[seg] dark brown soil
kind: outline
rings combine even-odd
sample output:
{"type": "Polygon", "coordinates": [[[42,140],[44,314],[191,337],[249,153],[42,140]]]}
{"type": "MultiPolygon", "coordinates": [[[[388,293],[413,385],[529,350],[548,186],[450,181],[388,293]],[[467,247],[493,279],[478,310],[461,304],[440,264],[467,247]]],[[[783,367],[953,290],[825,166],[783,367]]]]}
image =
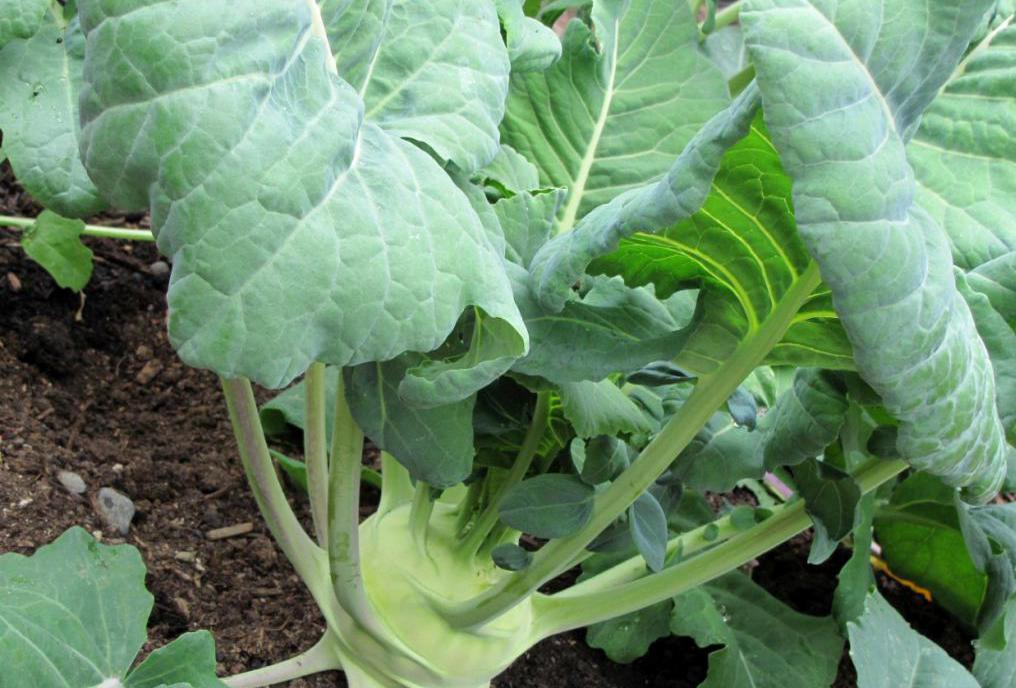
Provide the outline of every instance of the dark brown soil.
{"type": "MultiPolygon", "coordinates": [[[[324,628],[312,602],[266,532],[245,486],[215,376],[183,367],[164,336],[164,279],[149,267],[159,258],[153,246],[89,240],[98,260],[84,299],[60,288],[21,253],[15,231],[0,231],[0,551],[31,552],[75,524],[110,542],[127,542],[140,548],[149,569],[149,585],[156,598],[150,626],[150,646],[157,646],[187,630],[207,628],[216,636],[221,672],[233,673],[281,660],[313,644],[324,628]],[[129,536],[122,538],[105,528],[93,509],[91,498],[106,485],[131,497],[139,509],[129,536]],[[79,473],[89,486],[85,498],[70,495],[55,479],[61,469],[79,473]],[[251,533],[215,542],[205,537],[208,529],[253,522],[251,533]]],[[[580,632],[547,640],[527,653],[494,684],[500,688],[692,688],[705,678],[708,654],[686,639],[659,640],[644,659],[623,667],[586,646],[580,632]]],[[[828,614],[840,558],[821,567],[806,567],[807,542],[798,540],[765,557],[753,571],[757,580],[801,612],[828,614]]],[[[967,664],[971,661],[969,641],[941,611],[896,585],[886,591],[913,624],[967,664]]],[[[0,168],[0,213],[32,214],[33,208],[0,168]]],[[[339,673],[292,682],[291,688],[320,688],[346,685],[339,673]]],[[[849,660],[844,661],[838,687],[854,686],[849,660]]],[[[111,216],[105,221],[138,223],[144,218],[111,216]]]]}

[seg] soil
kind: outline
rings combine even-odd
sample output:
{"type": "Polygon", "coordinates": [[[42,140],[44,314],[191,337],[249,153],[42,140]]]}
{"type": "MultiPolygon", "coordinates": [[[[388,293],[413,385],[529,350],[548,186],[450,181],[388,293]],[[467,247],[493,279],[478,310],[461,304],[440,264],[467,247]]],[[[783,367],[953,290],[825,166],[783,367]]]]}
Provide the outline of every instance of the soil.
{"type": "MultiPolygon", "coordinates": [[[[0,229],[0,550],[28,554],[76,524],[108,543],[128,542],[140,549],[149,570],[148,584],[155,597],[146,652],[189,630],[208,629],[216,636],[221,673],[233,673],[285,659],[314,643],[324,627],[310,598],[266,532],[244,482],[217,382],[213,374],[184,367],[170,348],[164,330],[166,277],[151,266],[160,259],[152,245],[88,240],[96,256],[95,272],[83,298],[59,287],[20,251],[16,232],[0,229]],[[100,487],[111,487],[131,497],[138,510],[128,537],[122,538],[99,519],[91,501],[100,487]],[[56,475],[63,470],[77,472],[88,484],[85,497],[74,496],[61,487],[56,475]],[[208,539],[209,529],[253,523],[250,533],[222,540],[208,539]]],[[[579,631],[550,639],[531,649],[494,683],[499,688],[694,688],[706,677],[708,654],[686,638],[669,638],[656,642],[647,656],[629,665],[612,664],[602,653],[587,647],[579,631]]],[[[839,553],[822,567],[806,566],[808,538],[799,538],[763,558],[753,569],[754,578],[779,598],[805,613],[829,614],[836,574],[847,554],[839,553]]],[[[883,581],[883,591],[913,625],[969,666],[972,659],[969,640],[942,611],[895,583],[883,581]]],[[[37,211],[0,167],[0,213],[30,215],[37,211]]],[[[321,688],[346,685],[339,673],[291,682],[291,688],[321,688]]],[[[144,225],[144,217],[109,215],[99,220],[108,224],[144,225]]],[[[855,686],[849,658],[845,654],[837,687],[855,686]]],[[[294,507],[306,519],[305,504],[295,499],[294,507]]],[[[365,487],[364,504],[377,498],[365,487]]]]}

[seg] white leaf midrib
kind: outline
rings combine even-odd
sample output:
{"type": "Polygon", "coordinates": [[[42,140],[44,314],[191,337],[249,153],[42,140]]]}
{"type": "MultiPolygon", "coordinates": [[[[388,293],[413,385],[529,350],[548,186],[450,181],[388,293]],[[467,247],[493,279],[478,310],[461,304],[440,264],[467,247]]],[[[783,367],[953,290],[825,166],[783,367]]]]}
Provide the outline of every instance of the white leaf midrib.
{"type": "Polygon", "coordinates": [[[589,140],[585,154],[575,177],[561,221],[558,228],[558,233],[564,233],[569,231],[573,228],[593,164],[595,163],[597,150],[608,120],[615,91],[615,85],[618,62],[618,53],[620,26],[620,18],[616,18],[613,23],[613,42],[611,50],[609,75],[604,97],[597,120],[589,140]]]}

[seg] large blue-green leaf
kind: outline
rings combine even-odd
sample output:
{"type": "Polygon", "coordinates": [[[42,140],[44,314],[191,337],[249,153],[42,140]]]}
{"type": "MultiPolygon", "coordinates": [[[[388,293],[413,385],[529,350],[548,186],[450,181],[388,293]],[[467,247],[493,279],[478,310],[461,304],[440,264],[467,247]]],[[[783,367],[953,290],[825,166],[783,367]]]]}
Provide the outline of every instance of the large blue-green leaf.
{"type": "Polygon", "coordinates": [[[987,500],[1001,487],[1005,471],[1005,438],[995,407],[995,385],[989,360],[966,305],[955,286],[948,239],[930,216],[914,204],[915,184],[904,146],[919,123],[920,115],[948,78],[994,1],[978,0],[962,4],[902,0],[884,8],[884,21],[871,22],[871,4],[860,0],[747,0],[740,15],[762,93],[768,130],[794,183],[794,205],[798,228],[832,292],[834,305],[850,338],[858,370],[901,423],[897,442],[903,456],[917,467],[939,474],[973,501],[987,500]]]}
{"type": "MultiPolygon", "coordinates": [[[[336,75],[325,26],[314,2],[257,0],[238,13],[231,5],[203,0],[108,3],[84,0],[78,4],[89,47],[82,100],[84,160],[93,180],[120,207],[150,207],[161,250],[174,259],[169,297],[171,341],[188,363],[230,376],[246,376],[272,388],[287,384],[315,360],[342,366],[392,358],[405,351],[429,351],[441,344],[470,305],[504,326],[514,357],[523,354],[528,342],[501,259],[467,198],[426,152],[364,119],[363,103],[354,89],[336,75]]],[[[501,347],[494,355],[501,362],[470,383],[477,388],[510,365],[501,347]]],[[[453,365],[435,372],[459,377],[462,370],[453,365]]],[[[450,386],[459,397],[468,392],[458,381],[450,386]]],[[[441,388],[433,378],[422,386],[441,388]]]]}
{"type": "Polygon", "coordinates": [[[935,644],[912,629],[900,615],[874,590],[868,595],[863,615],[848,624],[851,657],[857,672],[858,688],[978,688],[978,683],[965,668],[935,644]]]}
{"type": "Polygon", "coordinates": [[[494,4],[488,0],[317,0],[340,75],[355,88],[364,101],[366,118],[392,133],[427,144],[440,158],[452,161],[463,170],[472,171],[488,163],[498,150],[498,125],[503,115],[509,75],[509,56],[500,33],[500,26],[494,4]]]}
{"type": "Polygon", "coordinates": [[[207,632],[189,633],[153,653],[131,673],[130,668],[146,639],[146,625],[154,600],[144,586],[145,567],[137,550],[127,545],[109,546],[98,543],[84,529],[74,527],[30,557],[11,553],[0,556],[0,663],[8,669],[3,684],[6,688],[72,688],[113,685],[128,688],[159,688],[170,684],[180,688],[224,688],[215,677],[215,653],[212,638],[207,632]]]}
{"type": "Polygon", "coordinates": [[[758,90],[750,85],[734,102],[711,118],[690,141],[659,179],[629,190],[591,212],[580,221],[574,230],[555,237],[534,258],[532,268],[535,289],[540,300],[548,308],[560,310],[570,296],[573,284],[581,277],[592,260],[615,250],[620,240],[639,232],[654,232],[686,219],[699,209],[709,193],[713,179],[727,150],[748,133],[759,104],[758,90]]]}
{"type": "Polygon", "coordinates": [[[563,38],[563,57],[547,71],[512,74],[507,113],[502,129],[505,140],[538,166],[545,185],[569,189],[569,197],[561,212],[559,227],[567,232],[586,213],[627,189],[640,186],[662,175],[702,124],[725,105],[728,97],[724,78],[698,49],[698,27],[686,3],[663,0],[596,0],[592,10],[593,30],[577,18],[569,23],[563,38]]]}
{"type": "MultiPolygon", "coordinates": [[[[1016,128],[1016,30],[1011,16],[1003,19],[968,55],[924,114],[919,128],[907,147],[907,155],[913,167],[917,181],[917,201],[948,232],[956,264],[965,270],[973,270],[1016,250],[1016,143],[1011,134],[1016,128]]],[[[969,9],[973,16],[983,2],[969,9]]]]}
{"type": "Polygon", "coordinates": [[[26,39],[34,35],[44,21],[44,16],[50,4],[50,0],[0,0],[0,49],[11,39],[26,39]]]}
{"type": "Polygon", "coordinates": [[[68,11],[49,1],[13,0],[27,12],[30,6],[41,7],[38,30],[13,32],[17,36],[4,46],[4,23],[16,18],[18,10],[9,8],[9,1],[0,1],[0,128],[3,132],[4,150],[19,181],[36,201],[66,217],[82,217],[96,213],[105,205],[85,171],[78,152],[79,142],[78,94],[81,88],[84,42],[77,19],[68,11]]]}
{"type": "Polygon", "coordinates": [[[819,688],[832,685],[842,651],[843,642],[832,619],[808,616],[794,611],[739,572],[733,572],[675,598],[670,627],[674,634],[691,636],[700,647],[723,645],[722,649],[711,652],[709,658],[709,675],[699,688],[819,688]]]}

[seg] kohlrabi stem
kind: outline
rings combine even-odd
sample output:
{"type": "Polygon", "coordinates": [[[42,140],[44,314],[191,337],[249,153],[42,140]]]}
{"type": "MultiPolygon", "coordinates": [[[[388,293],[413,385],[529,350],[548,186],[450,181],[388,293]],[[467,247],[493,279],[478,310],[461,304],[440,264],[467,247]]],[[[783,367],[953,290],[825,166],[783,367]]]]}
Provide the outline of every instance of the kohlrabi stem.
{"type": "Polygon", "coordinates": [[[307,484],[313,522],[318,543],[322,547],[328,548],[329,495],[328,446],[326,412],[325,364],[315,361],[308,369],[305,376],[305,415],[304,446],[307,476],[307,484]]]}
{"type": "Polygon", "coordinates": [[[413,539],[421,555],[426,556],[429,520],[433,511],[434,503],[432,498],[430,486],[422,481],[417,481],[409,518],[409,523],[413,539]]]}
{"type": "Polygon", "coordinates": [[[260,422],[257,406],[249,380],[245,378],[227,379],[222,377],[221,381],[244,469],[256,502],[271,533],[304,582],[316,595],[322,592],[317,585],[324,573],[325,564],[322,550],[314,543],[301,526],[287,501],[275,469],[260,422]]]}
{"type": "Polygon", "coordinates": [[[593,513],[588,522],[573,535],[550,542],[537,552],[530,566],[507,577],[483,594],[444,611],[449,623],[460,628],[472,628],[482,625],[513,607],[567,567],[591,541],[622,513],[666,470],[712,416],[781,339],[793,318],[821,281],[817,265],[812,261],[762,323],[744,339],[731,355],[717,370],[700,378],[688,399],[654,439],[646,446],[631,466],[595,498],[593,513]]]}
{"type": "MultiPolygon", "coordinates": [[[[83,236],[150,242],[155,241],[154,235],[148,230],[107,227],[87,224],[82,232],[83,236]]],[[[0,226],[21,230],[28,229],[35,224],[37,218],[30,218],[0,215],[0,226]]]]}
{"type": "Polygon", "coordinates": [[[470,558],[474,557],[481,549],[492,529],[498,522],[499,514],[498,510],[509,490],[524,479],[531,465],[545,433],[549,417],[550,393],[545,391],[537,394],[536,403],[531,421],[521,447],[506,477],[491,497],[484,510],[474,524],[462,546],[462,553],[470,558]]]}
{"type": "Polygon", "coordinates": [[[713,32],[717,31],[722,28],[732,24],[738,21],[739,17],[741,1],[739,0],[731,4],[716,13],[715,22],[713,32]]]}
{"type": "MultiPolygon", "coordinates": [[[[725,542],[697,556],[683,561],[662,571],[619,586],[582,594],[557,595],[534,600],[534,610],[538,616],[538,637],[545,637],[569,630],[586,626],[630,613],[675,596],[716,578],[753,560],[803,531],[811,525],[803,500],[799,499],[776,508],[772,516],[761,523],[732,537],[725,542]]],[[[908,468],[908,464],[900,460],[873,460],[860,469],[855,477],[862,491],[867,493],[893,478],[908,468]]]]}
{"type": "Polygon", "coordinates": [[[464,537],[467,526],[480,499],[483,490],[484,480],[478,479],[468,485],[466,494],[458,506],[455,529],[457,537],[464,537]]]}
{"type": "Polygon", "coordinates": [[[380,503],[378,509],[378,515],[382,516],[397,507],[407,504],[412,501],[414,491],[408,471],[389,453],[382,451],[381,456],[381,465],[382,491],[380,503]]]}
{"type": "Polygon", "coordinates": [[[370,631],[379,631],[379,626],[368,603],[361,574],[359,550],[359,519],[360,485],[364,436],[352,416],[345,396],[343,378],[340,372],[335,397],[335,412],[332,435],[328,481],[328,555],[333,589],[338,602],[355,621],[370,631]]]}
{"type": "Polygon", "coordinates": [[[221,679],[230,688],[258,688],[279,684],[313,674],[342,668],[337,651],[337,644],[332,631],[328,630],[319,642],[305,652],[284,661],[266,667],[221,679]]]}
{"type": "MultiPolygon", "coordinates": [[[[682,560],[710,547],[717,546],[743,531],[735,527],[729,515],[669,539],[667,547],[667,559],[678,555],[682,560]]],[[[586,594],[607,589],[636,580],[646,575],[648,571],[644,558],[640,555],[636,555],[613,566],[554,595],[554,599],[559,599],[586,594]]]]}

